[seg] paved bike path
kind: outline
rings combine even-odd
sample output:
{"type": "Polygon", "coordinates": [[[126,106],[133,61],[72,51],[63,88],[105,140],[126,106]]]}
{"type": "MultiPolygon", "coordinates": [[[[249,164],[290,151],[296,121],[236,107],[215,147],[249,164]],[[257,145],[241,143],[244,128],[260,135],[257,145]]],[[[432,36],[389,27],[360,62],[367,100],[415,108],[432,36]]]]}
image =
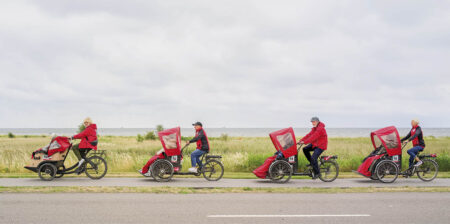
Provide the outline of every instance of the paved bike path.
{"type": "Polygon", "coordinates": [[[0,186],[10,187],[13,186],[107,186],[152,187],[164,186],[179,187],[239,187],[266,188],[285,187],[296,188],[300,187],[323,188],[329,188],[336,187],[340,188],[353,187],[402,187],[406,186],[415,187],[450,187],[450,178],[438,178],[430,182],[424,182],[417,178],[411,179],[399,178],[393,183],[387,184],[376,181],[361,178],[339,179],[329,183],[318,180],[304,179],[292,179],[287,183],[281,184],[273,183],[268,180],[250,179],[222,179],[218,181],[208,181],[202,178],[174,178],[169,182],[157,182],[150,178],[105,178],[98,180],[92,180],[88,178],[67,178],[55,179],[51,181],[43,181],[38,178],[0,178],[0,186]]]}

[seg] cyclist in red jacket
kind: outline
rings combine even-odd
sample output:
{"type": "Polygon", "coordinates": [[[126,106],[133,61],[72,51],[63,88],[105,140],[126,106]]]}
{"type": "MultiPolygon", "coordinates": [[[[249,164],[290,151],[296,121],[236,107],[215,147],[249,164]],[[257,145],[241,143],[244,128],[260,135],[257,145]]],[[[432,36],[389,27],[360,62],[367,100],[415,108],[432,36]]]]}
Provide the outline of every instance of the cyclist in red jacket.
{"type": "Polygon", "coordinates": [[[83,124],[86,128],[81,132],[71,137],[71,139],[81,139],[80,143],[73,146],[72,149],[79,161],[77,172],[77,173],[81,173],[82,171],[81,166],[84,162],[86,158],[86,156],[91,149],[97,150],[97,145],[98,141],[97,136],[97,127],[95,123],[94,125],[90,117],[84,119],[83,124]]]}
{"type": "Polygon", "coordinates": [[[327,137],[327,133],[325,129],[325,124],[321,122],[318,117],[312,117],[311,122],[313,127],[309,133],[300,140],[300,144],[309,144],[303,148],[303,153],[304,151],[305,156],[310,163],[313,168],[313,179],[317,179],[320,175],[320,171],[317,160],[322,153],[327,149],[327,144],[328,142],[327,137]],[[311,157],[311,152],[313,153],[311,157]]]}

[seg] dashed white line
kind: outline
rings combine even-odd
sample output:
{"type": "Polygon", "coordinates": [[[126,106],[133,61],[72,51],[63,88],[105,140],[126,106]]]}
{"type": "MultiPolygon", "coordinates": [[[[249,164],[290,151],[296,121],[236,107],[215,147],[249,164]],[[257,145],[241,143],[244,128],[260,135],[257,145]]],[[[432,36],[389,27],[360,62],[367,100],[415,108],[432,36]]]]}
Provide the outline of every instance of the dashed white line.
{"type": "Polygon", "coordinates": [[[301,215],[302,214],[294,215],[282,215],[279,214],[275,215],[209,215],[206,217],[211,218],[303,218],[324,217],[369,217],[372,215],[368,214],[325,214],[305,215],[307,214],[301,215]]]}

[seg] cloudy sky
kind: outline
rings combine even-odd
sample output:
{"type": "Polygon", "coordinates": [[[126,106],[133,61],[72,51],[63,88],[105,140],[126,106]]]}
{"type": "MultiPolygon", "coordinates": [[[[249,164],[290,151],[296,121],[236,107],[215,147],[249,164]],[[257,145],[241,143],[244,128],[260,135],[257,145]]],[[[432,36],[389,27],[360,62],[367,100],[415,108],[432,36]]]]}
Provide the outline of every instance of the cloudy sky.
{"type": "Polygon", "coordinates": [[[189,126],[193,121],[202,120],[207,127],[308,127],[310,116],[317,115],[330,127],[379,127],[391,124],[406,128],[411,118],[419,118],[425,127],[450,127],[450,3],[446,1],[344,1],[222,1],[54,1],[0,1],[0,128],[36,127],[75,127],[88,115],[101,127],[153,127],[157,124],[189,126]]]}

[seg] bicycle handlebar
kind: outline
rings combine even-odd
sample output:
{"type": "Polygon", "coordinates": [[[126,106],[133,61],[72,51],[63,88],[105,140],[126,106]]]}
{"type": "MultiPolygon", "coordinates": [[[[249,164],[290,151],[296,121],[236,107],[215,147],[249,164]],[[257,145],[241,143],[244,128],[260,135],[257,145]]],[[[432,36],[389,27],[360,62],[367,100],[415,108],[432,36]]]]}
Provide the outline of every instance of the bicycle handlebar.
{"type": "Polygon", "coordinates": [[[402,144],[402,149],[410,142],[408,141],[404,142],[406,143],[402,143],[403,145],[402,144]]]}

